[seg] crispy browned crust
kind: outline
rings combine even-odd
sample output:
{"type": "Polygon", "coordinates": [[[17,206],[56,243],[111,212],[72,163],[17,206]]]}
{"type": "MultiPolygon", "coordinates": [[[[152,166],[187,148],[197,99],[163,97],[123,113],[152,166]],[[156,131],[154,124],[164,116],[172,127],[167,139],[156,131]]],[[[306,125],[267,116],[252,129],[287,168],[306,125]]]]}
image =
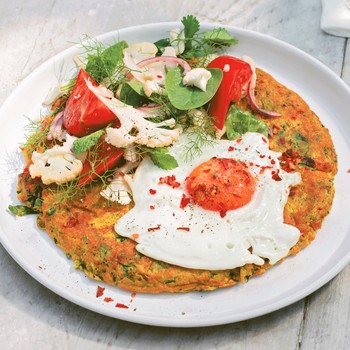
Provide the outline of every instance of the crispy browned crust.
{"type": "MultiPolygon", "coordinates": [[[[99,195],[100,186],[97,184],[86,190],[86,196],[71,198],[57,206],[51,190],[47,188],[42,192],[42,213],[38,218],[38,225],[45,229],[55,242],[74,262],[75,267],[82,270],[90,277],[135,292],[159,293],[164,292],[183,292],[203,290],[209,291],[247,281],[250,277],[262,274],[271,266],[267,263],[262,266],[248,264],[243,267],[221,271],[211,271],[188,269],[153,260],[138,253],[135,248],[135,242],[119,236],[114,230],[114,224],[131,206],[112,206],[99,195]]],[[[302,183],[292,189],[285,210],[285,222],[300,228],[301,234],[299,242],[291,249],[290,254],[296,254],[313,240],[325,217],[331,209],[334,193],[333,178],[337,171],[337,160],[333,144],[328,131],[321,123],[318,118],[298,95],[280,84],[265,72],[258,70],[258,77],[256,93],[257,99],[265,108],[282,113],[282,117],[274,118],[263,118],[273,133],[270,142],[271,149],[282,152],[281,163],[284,170],[301,172],[302,183]]],[[[27,171],[19,177],[20,200],[26,202],[26,196],[38,183],[30,179],[27,171]]],[[[244,109],[250,110],[247,100],[243,100],[237,105],[244,109]]]]}

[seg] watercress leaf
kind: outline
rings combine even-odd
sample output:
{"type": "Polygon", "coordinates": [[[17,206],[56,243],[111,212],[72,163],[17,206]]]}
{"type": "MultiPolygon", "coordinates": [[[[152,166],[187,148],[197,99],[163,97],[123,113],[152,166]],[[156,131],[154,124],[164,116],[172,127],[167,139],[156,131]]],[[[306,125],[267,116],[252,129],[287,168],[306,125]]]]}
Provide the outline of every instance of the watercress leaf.
{"type": "Polygon", "coordinates": [[[206,42],[207,43],[211,45],[217,46],[217,47],[234,45],[238,43],[238,40],[231,36],[225,28],[215,28],[215,29],[208,31],[207,31],[203,33],[203,37],[206,42]]]}
{"type": "Polygon", "coordinates": [[[175,69],[169,71],[166,77],[165,87],[168,94],[168,97],[172,105],[176,108],[180,110],[187,110],[197,108],[202,106],[212,99],[216,92],[221,82],[223,75],[222,70],[214,68],[215,69],[208,69],[211,73],[212,77],[208,81],[206,91],[202,91],[202,90],[196,87],[190,86],[185,86],[183,83],[183,78],[179,70],[175,69]]]}
{"type": "Polygon", "coordinates": [[[129,45],[124,41],[120,41],[115,44],[103,50],[98,50],[95,55],[89,54],[88,57],[88,61],[86,67],[86,71],[91,75],[93,79],[99,83],[104,79],[108,77],[112,76],[118,64],[122,63],[123,59],[123,50],[129,45]]]}
{"type": "Polygon", "coordinates": [[[14,205],[16,206],[9,205],[8,208],[10,212],[16,216],[18,216],[20,217],[32,214],[37,214],[38,212],[38,211],[23,205],[14,205]]]}
{"type": "Polygon", "coordinates": [[[256,132],[261,133],[267,137],[268,135],[268,126],[261,120],[255,117],[254,115],[247,111],[244,111],[232,104],[227,115],[225,124],[226,128],[226,135],[229,140],[233,140],[238,138],[247,132],[256,132]]]}
{"type": "Polygon", "coordinates": [[[80,155],[81,154],[89,149],[97,143],[101,136],[105,134],[105,130],[99,130],[97,131],[92,133],[86,136],[76,139],[73,143],[73,151],[76,155],[80,155]]]}
{"type": "Polygon", "coordinates": [[[149,99],[145,96],[143,92],[143,88],[142,84],[132,83],[125,83],[127,84],[123,84],[120,93],[120,100],[126,104],[133,106],[135,108],[139,107],[148,103],[149,103],[149,99]],[[140,85],[142,90],[140,90],[138,86],[135,85],[140,85]]]}
{"type": "Polygon", "coordinates": [[[178,163],[176,159],[171,155],[169,154],[168,150],[165,146],[164,148],[147,148],[147,150],[153,163],[160,168],[167,170],[170,170],[175,168],[178,167],[178,163]]]}

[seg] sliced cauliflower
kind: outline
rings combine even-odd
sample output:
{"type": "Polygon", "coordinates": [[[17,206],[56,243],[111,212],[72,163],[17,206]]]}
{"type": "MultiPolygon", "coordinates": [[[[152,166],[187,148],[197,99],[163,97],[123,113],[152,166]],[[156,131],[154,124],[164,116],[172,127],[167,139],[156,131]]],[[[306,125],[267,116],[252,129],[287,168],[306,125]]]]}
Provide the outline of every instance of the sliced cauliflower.
{"type": "Polygon", "coordinates": [[[43,153],[33,152],[32,159],[33,164],[29,168],[29,172],[32,178],[40,177],[45,186],[53,183],[60,184],[73,180],[80,174],[83,166],[82,161],[76,158],[71,150],[73,143],[76,138],[66,134],[66,140],[61,147],[57,145],[52,148],[47,150],[43,153]]]}
{"type": "Polygon", "coordinates": [[[171,46],[175,49],[176,53],[176,55],[182,54],[184,52],[185,48],[185,43],[184,38],[185,40],[184,31],[185,30],[181,30],[178,28],[176,28],[170,31],[170,42],[171,46]]]}
{"type": "Polygon", "coordinates": [[[128,183],[128,179],[129,175],[125,175],[128,173],[135,168],[136,168],[139,163],[137,162],[127,162],[126,164],[119,168],[110,184],[102,191],[100,193],[103,197],[111,201],[113,201],[123,205],[130,204],[132,197],[132,191],[128,183]]]}
{"type": "Polygon", "coordinates": [[[202,91],[206,91],[206,87],[209,80],[212,76],[210,72],[206,69],[202,68],[195,68],[191,70],[183,77],[183,84],[186,85],[191,86],[195,86],[202,90],[202,91]]]}
{"type": "Polygon", "coordinates": [[[146,120],[149,116],[144,112],[136,109],[131,106],[125,104],[112,96],[109,90],[101,86],[96,87],[91,84],[91,82],[87,81],[88,88],[117,116],[121,126],[117,128],[112,128],[110,127],[106,129],[106,141],[118,148],[125,148],[133,143],[145,145],[149,147],[165,147],[177,140],[180,134],[180,129],[176,128],[171,130],[162,128],[164,126],[173,128],[175,125],[175,121],[173,118],[157,123],[146,120]]]}

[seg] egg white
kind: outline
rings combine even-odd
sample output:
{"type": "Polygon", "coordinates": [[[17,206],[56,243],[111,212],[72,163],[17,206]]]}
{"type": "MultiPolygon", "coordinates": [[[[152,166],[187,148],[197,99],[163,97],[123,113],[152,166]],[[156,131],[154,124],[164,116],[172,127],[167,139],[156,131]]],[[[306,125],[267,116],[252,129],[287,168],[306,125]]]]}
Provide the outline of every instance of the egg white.
{"type": "Polygon", "coordinates": [[[149,158],[144,159],[133,176],[127,179],[132,190],[135,206],[116,223],[115,230],[120,235],[135,240],[137,244],[136,249],[141,253],[152,258],[183,267],[212,270],[230,269],[250,263],[262,265],[267,258],[272,265],[287,255],[290,249],[299,240],[300,232],[296,227],[283,223],[283,213],[290,187],[300,182],[300,175],[296,173],[288,173],[280,169],[279,160],[280,153],[269,150],[268,141],[261,133],[246,133],[239,141],[219,140],[202,148],[202,155],[186,161],[186,147],[189,143],[191,136],[184,133],[170,149],[170,153],[177,159],[179,166],[171,171],[158,168],[149,158]],[[185,180],[194,168],[213,157],[232,158],[245,162],[256,179],[256,190],[252,199],[247,205],[236,210],[229,211],[222,218],[218,212],[206,210],[193,203],[189,203],[184,209],[180,208],[181,198],[186,192],[185,180]],[[173,175],[181,185],[176,188],[159,183],[160,178],[173,175]],[[279,170],[280,181],[272,180],[272,172],[279,170]],[[266,166],[271,167],[262,172],[261,168],[266,166]]]}

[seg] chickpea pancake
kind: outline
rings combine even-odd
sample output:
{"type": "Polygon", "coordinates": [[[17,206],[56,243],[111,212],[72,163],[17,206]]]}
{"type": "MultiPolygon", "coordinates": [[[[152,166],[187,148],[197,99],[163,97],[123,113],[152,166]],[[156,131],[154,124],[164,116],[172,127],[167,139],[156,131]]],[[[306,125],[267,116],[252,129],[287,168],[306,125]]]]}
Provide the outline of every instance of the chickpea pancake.
{"type": "MultiPolygon", "coordinates": [[[[62,199],[57,205],[57,192],[53,191],[54,186],[45,186],[37,179],[32,179],[26,169],[19,177],[18,194],[20,201],[28,204],[36,192],[41,192],[41,209],[37,219],[39,227],[43,228],[74,263],[75,268],[82,270],[91,278],[135,292],[152,293],[172,292],[209,291],[233,285],[240,282],[245,283],[249,278],[263,274],[271,266],[266,259],[263,265],[250,264],[226,270],[208,270],[187,268],[173,265],[147,257],[136,250],[136,241],[120,236],[113,227],[119,219],[133,208],[133,203],[122,205],[111,203],[100,195],[102,185],[97,181],[86,187],[84,192],[62,199]]],[[[281,117],[269,118],[255,114],[269,126],[270,132],[269,141],[271,150],[281,152],[280,163],[283,170],[287,172],[298,172],[301,176],[301,182],[291,189],[284,211],[284,222],[299,229],[301,234],[299,240],[290,250],[289,255],[297,254],[303,248],[310,244],[316,236],[316,232],[331,209],[334,193],[333,179],[337,171],[337,158],[329,132],[300,96],[278,82],[268,74],[257,69],[256,98],[264,108],[281,113],[281,117]]],[[[239,108],[252,112],[247,97],[236,103],[239,108]]]]}

